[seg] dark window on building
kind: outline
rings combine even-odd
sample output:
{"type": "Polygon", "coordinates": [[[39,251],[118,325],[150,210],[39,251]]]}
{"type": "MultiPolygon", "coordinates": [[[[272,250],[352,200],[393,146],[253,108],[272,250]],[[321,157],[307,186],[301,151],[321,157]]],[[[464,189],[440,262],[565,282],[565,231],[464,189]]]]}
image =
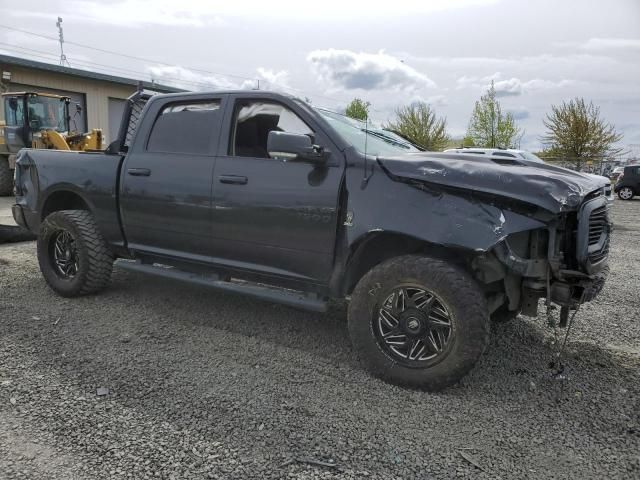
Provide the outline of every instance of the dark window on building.
{"type": "Polygon", "coordinates": [[[278,131],[299,134],[313,135],[313,131],[291,110],[279,104],[259,101],[243,102],[240,107],[236,109],[236,114],[230,147],[230,155],[247,157],[268,158],[267,145],[268,136],[270,131],[278,131]]]}
{"type": "Polygon", "coordinates": [[[195,154],[209,154],[212,135],[217,132],[217,125],[220,114],[220,102],[216,99],[196,102],[168,104],[163,108],[158,116],[151,132],[147,146],[148,151],[157,152],[195,154]]]}

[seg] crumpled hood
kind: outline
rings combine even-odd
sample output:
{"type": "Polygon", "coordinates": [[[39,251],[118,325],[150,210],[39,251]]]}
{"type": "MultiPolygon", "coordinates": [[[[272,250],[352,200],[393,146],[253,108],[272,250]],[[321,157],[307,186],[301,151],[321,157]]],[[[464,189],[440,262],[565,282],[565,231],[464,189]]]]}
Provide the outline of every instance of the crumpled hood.
{"type": "Polygon", "coordinates": [[[606,185],[606,179],[546,164],[517,159],[513,164],[498,163],[480,155],[425,152],[385,158],[379,156],[378,161],[391,175],[407,179],[417,180],[430,184],[481,192],[515,199],[538,206],[554,213],[575,209],[588,194],[606,185]]]}

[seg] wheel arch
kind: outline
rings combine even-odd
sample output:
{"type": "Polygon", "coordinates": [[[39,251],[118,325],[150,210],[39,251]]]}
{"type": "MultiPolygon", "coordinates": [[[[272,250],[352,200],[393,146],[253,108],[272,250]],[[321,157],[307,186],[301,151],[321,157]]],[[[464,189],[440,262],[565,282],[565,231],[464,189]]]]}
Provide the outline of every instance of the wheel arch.
{"type": "Polygon", "coordinates": [[[473,252],[463,249],[436,244],[407,234],[390,231],[374,231],[365,235],[353,244],[347,260],[342,288],[346,294],[350,294],[360,279],[370,270],[381,263],[395,257],[413,254],[423,254],[459,265],[467,269],[467,262],[472,256],[473,252]]]}
{"type": "Polygon", "coordinates": [[[57,211],[66,210],[85,210],[91,212],[93,211],[91,204],[82,194],[72,189],[68,189],[59,189],[49,193],[43,201],[40,211],[40,221],[42,221],[49,215],[57,211]]]}

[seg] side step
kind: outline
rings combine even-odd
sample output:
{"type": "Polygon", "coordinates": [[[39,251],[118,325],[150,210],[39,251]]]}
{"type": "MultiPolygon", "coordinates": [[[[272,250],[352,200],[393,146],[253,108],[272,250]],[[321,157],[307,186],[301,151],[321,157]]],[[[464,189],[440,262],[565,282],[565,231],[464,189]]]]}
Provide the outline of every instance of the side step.
{"type": "Polygon", "coordinates": [[[327,301],[313,294],[307,294],[297,291],[264,286],[246,282],[229,282],[221,280],[215,274],[205,275],[183,271],[173,267],[155,264],[144,264],[138,261],[124,260],[120,259],[115,262],[114,266],[126,270],[145,273],[163,277],[211,287],[219,290],[251,296],[259,299],[317,312],[327,312],[327,301]]]}

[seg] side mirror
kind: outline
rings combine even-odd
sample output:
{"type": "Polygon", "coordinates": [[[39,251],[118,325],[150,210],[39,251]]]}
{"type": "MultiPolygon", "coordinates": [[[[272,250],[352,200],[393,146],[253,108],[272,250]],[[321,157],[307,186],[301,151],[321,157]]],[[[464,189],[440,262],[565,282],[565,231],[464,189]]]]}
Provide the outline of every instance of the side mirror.
{"type": "Polygon", "coordinates": [[[10,97],[9,100],[9,106],[11,109],[12,110],[16,111],[18,108],[18,99],[15,97],[10,97]]]}
{"type": "Polygon", "coordinates": [[[268,136],[267,149],[270,157],[282,159],[286,161],[293,160],[305,161],[316,164],[322,164],[326,163],[328,156],[328,152],[318,145],[313,145],[311,138],[307,135],[290,133],[277,131],[271,131],[268,136]]]}

